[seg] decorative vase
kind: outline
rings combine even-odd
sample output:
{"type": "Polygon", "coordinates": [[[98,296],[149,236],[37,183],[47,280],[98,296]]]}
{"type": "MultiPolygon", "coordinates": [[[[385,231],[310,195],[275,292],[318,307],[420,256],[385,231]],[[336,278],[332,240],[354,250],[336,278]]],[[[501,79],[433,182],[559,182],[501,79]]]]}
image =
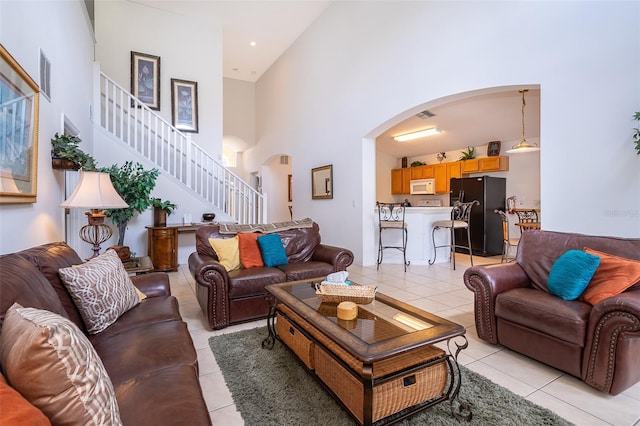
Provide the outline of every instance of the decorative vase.
{"type": "Polygon", "coordinates": [[[166,211],[160,208],[156,207],[154,207],[154,226],[158,227],[162,227],[166,226],[166,211]]]}
{"type": "Polygon", "coordinates": [[[53,169],[64,170],[76,170],[80,169],[80,165],[72,161],[67,159],[57,158],[52,158],[52,167],[53,169]]]}

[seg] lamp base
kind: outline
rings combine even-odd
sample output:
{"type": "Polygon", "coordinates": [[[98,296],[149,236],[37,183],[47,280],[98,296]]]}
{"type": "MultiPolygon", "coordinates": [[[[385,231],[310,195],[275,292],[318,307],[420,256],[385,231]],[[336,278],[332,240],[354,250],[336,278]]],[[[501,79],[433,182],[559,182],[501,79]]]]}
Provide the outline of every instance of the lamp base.
{"type": "Polygon", "coordinates": [[[88,225],[84,225],[80,230],[80,238],[84,241],[92,245],[93,255],[88,259],[91,259],[99,255],[99,252],[101,248],[99,245],[106,241],[112,236],[112,232],[111,228],[107,225],[103,223],[95,224],[91,224],[91,219],[88,225]]]}

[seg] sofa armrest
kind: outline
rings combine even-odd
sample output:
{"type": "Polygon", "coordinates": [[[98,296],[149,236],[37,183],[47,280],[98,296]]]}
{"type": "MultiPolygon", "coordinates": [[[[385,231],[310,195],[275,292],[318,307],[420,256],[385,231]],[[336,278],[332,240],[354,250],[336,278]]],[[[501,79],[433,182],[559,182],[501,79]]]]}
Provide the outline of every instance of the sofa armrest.
{"type": "Polygon", "coordinates": [[[209,325],[213,329],[220,329],[229,325],[229,301],[228,294],[229,278],[226,270],[218,261],[211,257],[197,252],[193,252],[188,259],[189,268],[196,282],[196,297],[205,316],[209,325]]]}
{"type": "Polygon", "coordinates": [[[143,293],[148,297],[165,296],[171,296],[169,274],[162,272],[155,272],[147,274],[138,275],[131,277],[133,284],[143,293]]]}
{"type": "Polygon", "coordinates": [[[615,395],[626,389],[640,380],[640,371],[637,367],[640,357],[637,350],[640,345],[640,289],[633,289],[603,300],[594,306],[591,310],[585,348],[583,352],[583,366],[582,379],[588,384],[604,392],[615,395]]]}
{"type": "Polygon", "coordinates": [[[319,244],[316,248],[310,260],[326,262],[334,266],[334,272],[343,271],[353,263],[354,258],[353,254],[350,250],[338,247],[321,244],[319,244]]]}
{"type": "Polygon", "coordinates": [[[530,280],[521,266],[517,263],[504,264],[476,266],[467,269],[464,274],[464,282],[467,288],[474,292],[474,314],[477,333],[480,338],[494,344],[498,343],[497,338],[495,312],[495,301],[498,294],[511,289],[530,287],[530,280]]]}

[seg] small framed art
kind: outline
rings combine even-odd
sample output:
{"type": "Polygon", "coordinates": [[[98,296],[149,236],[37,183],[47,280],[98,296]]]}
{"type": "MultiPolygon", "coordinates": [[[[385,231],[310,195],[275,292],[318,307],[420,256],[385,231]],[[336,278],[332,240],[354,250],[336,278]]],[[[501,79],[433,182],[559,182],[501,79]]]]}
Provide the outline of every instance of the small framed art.
{"type": "Polygon", "coordinates": [[[197,82],[175,79],[171,79],[172,117],[172,125],[183,132],[198,132],[198,109],[197,82]]]}
{"type": "Polygon", "coordinates": [[[156,110],[160,110],[160,57],[131,51],[131,93],[151,109],[156,110]]]}
{"type": "Polygon", "coordinates": [[[487,156],[499,156],[500,154],[501,146],[501,142],[499,141],[492,141],[488,143],[487,154],[487,156]]]}

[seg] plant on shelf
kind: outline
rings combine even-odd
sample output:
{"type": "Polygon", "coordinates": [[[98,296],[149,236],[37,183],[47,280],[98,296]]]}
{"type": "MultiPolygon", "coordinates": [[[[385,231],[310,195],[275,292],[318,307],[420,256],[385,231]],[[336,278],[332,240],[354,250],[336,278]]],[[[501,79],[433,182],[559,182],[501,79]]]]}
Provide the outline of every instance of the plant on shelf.
{"type": "Polygon", "coordinates": [[[66,169],[92,171],[96,170],[96,163],[93,157],[80,149],[78,145],[81,141],[80,137],[64,134],[60,136],[57,132],[51,140],[51,147],[52,167],[55,169],[66,169]]]}
{"type": "Polygon", "coordinates": [[[462,161],[473,159],[475,158],[475,148],[471,147],[468,147],[466,151],[462,151],[461,153],[464,154],[458,159],[462,161]]]}
{"type": "MultiPolygon", "coordinates": [[[[637,153],[637,155],[640,155],[640,128],[634,128],[634,132],[633,136],[635,144],[635,149],[637,153]]],[[[636,112],[633,117],[635,120],[640,121],[640,112],[636,112]]]]}
{"type": "Polygon", "coordinates": [[[427,164],[426,162],[418,161],[413,161],[410,166],[412,167],[416,167],[425,165],[427,164]]]}
{"type": "Polygon", "coordinates": [[[177,205],[168,200],[163,201],[159,198],[151,198],[151,206],[153,207],[154,215],[154,226],[166,226],[166,217],[170,215],[174,212],[177,207],[177,205]]]}
{"type": "Polygon", "coordinates": [[[151,191],[154,189],[159,172],[158,169],[145,170],[142,164],[129,161],[122,166],[114,165],[107,168],[103,168],[99,171],[110,174],[113,185],[116,190],[130,207],[124,208],[107,210],[107,216],[117,225],[119,233],[119,237],[117,245],[124,246],[124,238],[126,229],[129,222],[136,214],[142,212],[151,206],[152,202],[150,196],[151,191]]]}

